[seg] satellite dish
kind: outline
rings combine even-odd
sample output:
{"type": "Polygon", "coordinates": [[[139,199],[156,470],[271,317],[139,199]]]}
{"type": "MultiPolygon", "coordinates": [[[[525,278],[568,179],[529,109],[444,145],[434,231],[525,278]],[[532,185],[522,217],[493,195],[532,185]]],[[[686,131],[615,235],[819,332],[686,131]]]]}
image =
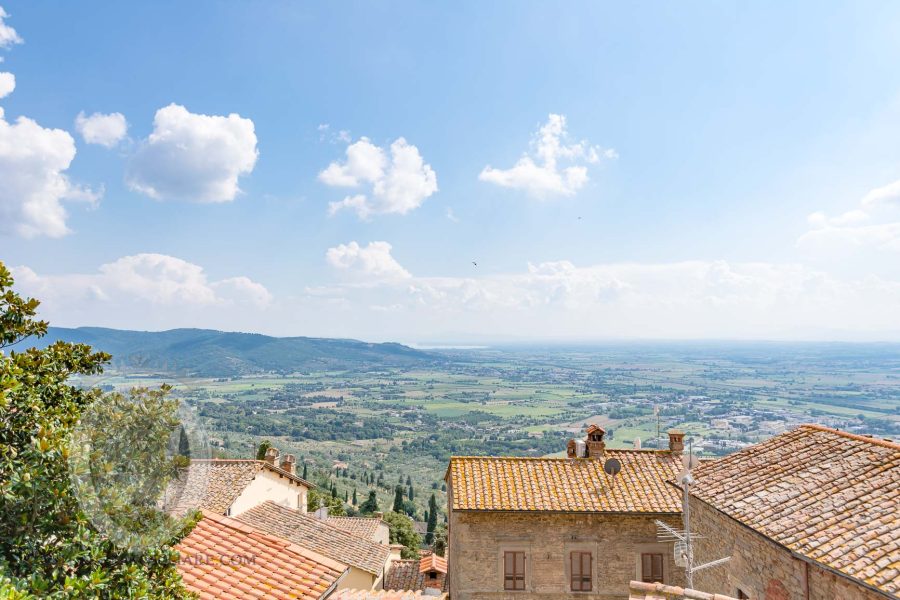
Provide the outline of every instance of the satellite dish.
{"type": "Polygon", "coordinates": [[[692,454],[687,454],[682,457],[682,462],[684,466],[688,471],[696,467],[699,463],[699,459],[696,455],[692,454]]]}
{"type": "Polygon", "coordinates": [[[604,471],[609,475],[614,477],[616,475],[621,471],[621,464],[618,460],[614,458],[609,458],[604,464],[604,471]]]}

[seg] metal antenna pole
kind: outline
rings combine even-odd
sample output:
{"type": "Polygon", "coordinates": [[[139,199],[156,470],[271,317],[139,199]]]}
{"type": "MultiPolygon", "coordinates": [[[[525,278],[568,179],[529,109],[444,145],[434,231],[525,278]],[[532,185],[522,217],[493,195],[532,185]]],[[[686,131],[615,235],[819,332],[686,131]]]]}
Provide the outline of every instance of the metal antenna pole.
{"type": "Polygon", "coordinates": [[[693,589],[693,554],[692,539],[690,531],[690,516],[689,493],[689,487],[692,482],[692,478],[689,472],[682,478],[683,488],[683,522],[685,535],[686,551],[687,556],[685,569],[687,589],[693,589]]]}

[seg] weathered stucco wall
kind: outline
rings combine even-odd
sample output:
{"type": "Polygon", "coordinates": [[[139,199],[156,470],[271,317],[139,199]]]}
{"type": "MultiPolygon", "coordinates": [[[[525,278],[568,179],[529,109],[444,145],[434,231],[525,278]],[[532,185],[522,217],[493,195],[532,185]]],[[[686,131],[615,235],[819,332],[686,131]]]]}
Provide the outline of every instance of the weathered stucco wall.
{"type": "MultiPolygon", "coordinates": [[[[495,513],[452,511],[450,517],[448,558],[450,566],[450,595],[455,600],[555,599],[628,599],[629,580],[641,578],[640,562],[642,553],[658,553],[664,556],[663,583],[683,586],[683,570],[674,565],[672,543],[658,543],[654,516],[556,513],[495,513]],[[570,555],[571,551],[591,551],[593,562],[591,592],[570,592],[570,555]],[[504,590],[502,559],[504,552],[521,550],[526,553],[525,592],[504,590]]],[[[667,516],[660,519],[680,528],[680,517],[667,516]]]]}
{"type": "Polygon", "coordinates": [[[232,504],[230,514],[233,517],[262,503],[269,500],[286,507],[297,509],[305,513],[307,509],[307,488],[299,483],[273,472],[266,470],[261,470],[232,504]]]}
{"type": "Polygon", "coordinates": [[[733,558],[724,565],[696,573],[694,577],[694,587],[707,593],[720,593],[736,597],[739,589],[753,600],[883,600],[888,597],[857,584],[851,580],[838,576],[827,570],[792,556],[789,551],[728,517],[696,498],[691,498],[691,532],[701,535],[695,546],[695,560],[697,564],[728,556],[733,558]]]}

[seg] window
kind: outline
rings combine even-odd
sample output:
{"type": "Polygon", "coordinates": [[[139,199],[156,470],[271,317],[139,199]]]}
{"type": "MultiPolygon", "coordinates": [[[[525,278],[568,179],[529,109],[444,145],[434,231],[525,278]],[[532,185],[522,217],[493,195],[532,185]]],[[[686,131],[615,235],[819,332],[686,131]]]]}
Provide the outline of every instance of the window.
{"type": "Polygon", "coordinates": [[[592,591],[592,554],[588,552],[573,551],[570,555],[570,582],[572,591],[592,591]]]}
{"type": "Polygon", "coordinates": [[[504,553],[504,590],[525,590],[525,552],[521,551],[508,551],[504,553]]]}
{"type": "Polygon", "coordinates": [[[642,582],[663,582],[663,554],[653,554],[645,553],[641,555],[642,561],[642,582]]]}

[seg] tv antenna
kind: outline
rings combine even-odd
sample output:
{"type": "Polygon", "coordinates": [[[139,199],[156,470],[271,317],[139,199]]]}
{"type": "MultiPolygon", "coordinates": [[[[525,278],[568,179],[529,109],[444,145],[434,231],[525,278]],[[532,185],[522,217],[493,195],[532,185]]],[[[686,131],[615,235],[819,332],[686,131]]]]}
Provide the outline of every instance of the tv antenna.
{"type": "Polygon", "coordinates": [[[689,502],[690,488],[695,482],[690,472],[700,461],[691,451],[681,458],[685,469],[679,477],[683,490],[682,506],[683,510],[683,530],[677,530],[664,522],[656,520],[659,541],[668,542],[674,542],[674,558],[676,565],[685,568],[687,588],[693,589],[693,573],[721,565],[731,560],[730,556],[718,559],[698,565],[694,564],[694,540],[702,538],[690,531],[690,506],[689,502]]]}

